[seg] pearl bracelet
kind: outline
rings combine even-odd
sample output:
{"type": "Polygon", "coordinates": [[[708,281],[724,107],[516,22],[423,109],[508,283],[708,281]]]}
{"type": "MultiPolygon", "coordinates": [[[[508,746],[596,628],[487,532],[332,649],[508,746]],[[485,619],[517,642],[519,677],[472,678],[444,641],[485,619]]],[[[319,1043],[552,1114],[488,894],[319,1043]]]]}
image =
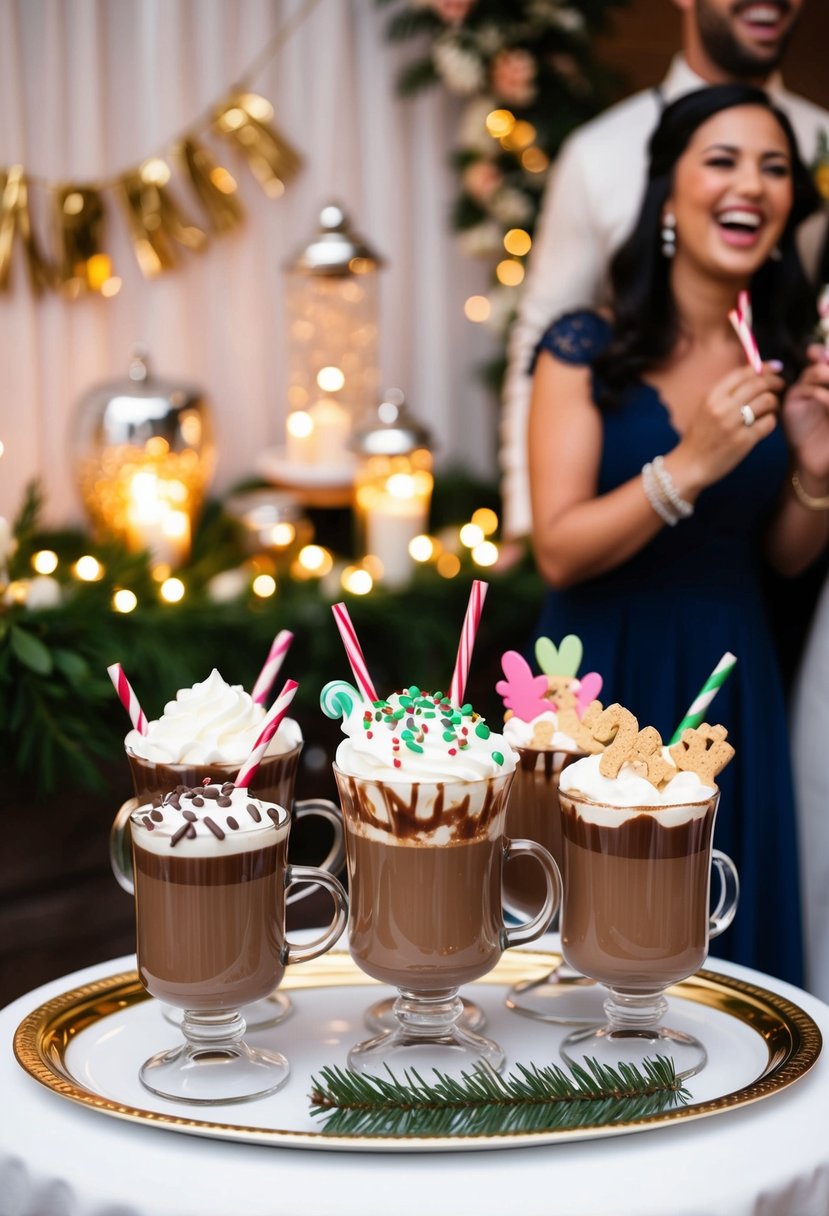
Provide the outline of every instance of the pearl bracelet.
{"type": "Polygon", "coordinates": [[[798,473],[794,470],[791,476],[791,483],[794,489],[796,495],[801,505],[810,510],[817,511],[829,510],[829,496],[815,497],[811,495],[805,490],[800,481],[798,473]]]}
{"type": "Polygon", "coordinates": [[[663,495],[681,518],[689,518],[693,513],[694,509],[693,505],[681,497],[677,490],[669,470],[665,467],[662,456],[656,456],[651,464],[663,495]]]}
{"type": "Polygon", "coordinates": [[[665,523],[672,527],[676,525],[681,517],[673,506],[664,497],[652,464],[647,462],[642,468],[641,473],[644,491],[653,510],[665,523]]]}

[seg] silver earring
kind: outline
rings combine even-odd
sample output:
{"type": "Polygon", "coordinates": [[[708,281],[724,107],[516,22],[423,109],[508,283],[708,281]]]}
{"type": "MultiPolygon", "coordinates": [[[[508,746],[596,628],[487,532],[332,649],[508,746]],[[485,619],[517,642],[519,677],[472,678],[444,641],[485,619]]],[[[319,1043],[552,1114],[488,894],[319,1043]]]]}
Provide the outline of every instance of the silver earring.
{"type": "Polygon", "coordinates": [[[662,241],[661,250],[663,256],[668,259],[673,258],[676,252],[676,217],[670,212],[666,212],[662,218],[662,222],[661,237],[662,241]]]}

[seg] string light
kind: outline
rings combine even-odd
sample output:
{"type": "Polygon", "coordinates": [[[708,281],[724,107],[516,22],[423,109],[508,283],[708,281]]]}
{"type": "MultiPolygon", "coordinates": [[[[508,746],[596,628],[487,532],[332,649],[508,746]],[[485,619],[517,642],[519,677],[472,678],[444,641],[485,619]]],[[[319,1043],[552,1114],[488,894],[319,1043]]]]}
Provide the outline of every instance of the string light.
{"type": "Polygon", "coordinates": [[[31,564],[36,572],[43,575],[48,575],[53,573],[57,569],[58,563],[58,556],[53,550],[40,550],[33,555],[31,559],[31,564]]]}
{"type": "Polygon", "coordinates": [[[82,581],[91,582],[98,581],[104,576],[104,567],[93,555],[84,555],[78,559],[73,568],[73,572],[76,577],[82,581]]]}
{"type": "Polygon", "coordinates": [[[160,594],[162,599],[168,603],[176,603],[181,601],[185,595],[185,586],[183,582],[176,577],[170,577],[163,582],[160,588],[160,594]]]}
{"type": "Polygon", "coordinates": [[[503,239],[504,248],[509,253],[515,256],[525,256],[531,248],[532,244],[532,239],[528,232],[522,229],[517,228],[513,228],[506,233],[503,239]]]}
{"type": "Polygon", "coordinates": [[[494,565],[498,558],[498,549],[496,545],[489,541],[483,541],[471,550],[471,555],[476,564],[486,567],[494,565]]]}
{"type": "Polygon", "coordinates": [[[525,273],[524,266],[513,258],[505,259],[498,263],[495,271],[498,281],[505,286],[518,286],[523,280],[525,273]]]}
{"type": "Polygon", "coordinates": [[[462,526],[459,531],[459,537],[462,544],[467,548],[471,549],[479,545],[484,541],[485,537],[483,530],[478,524],[470,522],[462,526]]]}
{"type": "Polygon", "coordinates": [[[252,586],[252,590],[254,594],[261,598],[268,598],[276,593],[277,587],[276,581],[270,574],[259,574],[253,581],[252,586]]]}
{"type": "Polygon", "coordinates": [[[423,563],[428,562],[435,554],[435,541],[427,535],[423,534],[413,538],[410,542],[408,547],[408,551],[413,560],[423,563]]]}
{"type": "Polygon", "coordinates": [[[300,552],[297,559],[298,565],[308,574],[315,577],[322,577],[330,571],[333,565],[333,557],[327,549],[317,545],[306,545],[300,552]]]}
{"type": "Polygon", "coordinates": [[[112,603],[114,610],[120,613],[126,614],[133,611],[137,607],[138,601],[136,595],[130,589],[117,589],[113,596],[112,603]]]}
{"type": "Polygon", "coordinates": [[[461,567],[460,559],[454,553],[445,552],[440,555],[437,561],[436,566],[437,571],[440,576],[446,579],[454,578],[460,571],[461,567]]]}
{"type": "Polygon", "coordinates": [[[515,118],[511,111],[504,109],[496,109],[489,113],[485,121],[487,132],[495,139],[502,139],[510,134],[516,123],[515,118]]]}
{"type": "Polygon", "coordinates": [[[478,295],[473,295],[466,300],[464,306],[464,313],[468,320],[475,323],[482,323],[488,320],[491,314],[491,304],[489,300],[486,296],[478,295]]]}
{"type": "Polygon", "coordinates": [[[316,379],[318,387],[323,391],[330,392],[338,392],[345,386],[345,377],[341,369],[335,366],[328,366],[320,369],[317,375],[316,379]]]}
{"type": "Polygon", "coordinates": [[[344,569],[341,580],[344,590],[356,595],[366,595],[373,589],[374,581],[368,570],[363,567],[348,566],[344,569]]]}
{"type": "Polygon", "coordinates": [[[471,522],[480,528],[484,536],[489,536],[497,531],[499,524],[499,520],[495,511],[489,508],[479,508],[474,511],[471,517],[471,522]]]}

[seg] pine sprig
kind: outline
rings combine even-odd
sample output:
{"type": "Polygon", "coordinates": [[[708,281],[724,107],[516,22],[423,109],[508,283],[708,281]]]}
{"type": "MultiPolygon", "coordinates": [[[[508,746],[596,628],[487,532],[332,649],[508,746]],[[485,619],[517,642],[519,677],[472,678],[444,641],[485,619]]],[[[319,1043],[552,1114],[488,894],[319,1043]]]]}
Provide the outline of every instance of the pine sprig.
{"type": "Polygon", "coordinates": [[[359,1074],[351,1070],[325,1066],[318,1079],[312,1076],[311,1114],[326,1117],[325,1130],[328,1134],[409,1136],[486,1135],[534,1131],[567,1130],[637,1121],[686,1103],[691,1095],[677,1077],[673,1061],[665,1056],[644,1060],[641,1069],[621,1062],[616,1069],[587,1058],[584,1066],[572,1065],[569,1074],[558,1066],[516,1065],[516,1071],[504,1079],[483,1062],[457,1080],[435,1069],[435,1082],[427,1083],[415,1069],[405,1070],[403,1082],[387,1067],[388,1078],[359,1074]]]}

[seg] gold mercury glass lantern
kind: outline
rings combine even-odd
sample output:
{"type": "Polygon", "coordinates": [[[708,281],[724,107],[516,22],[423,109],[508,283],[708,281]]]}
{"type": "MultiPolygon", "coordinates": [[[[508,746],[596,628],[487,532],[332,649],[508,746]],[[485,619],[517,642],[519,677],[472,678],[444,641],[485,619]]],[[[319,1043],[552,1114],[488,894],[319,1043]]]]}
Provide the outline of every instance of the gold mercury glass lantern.
{"type": "Polygon", "coordinates": [[[433,463],[429,432],[408,412],[402,391],[394,389],[386,391],[372,418],[356,431],[352,443],[358,462],[355,478],[355,505],[360,545],[364,555],[378,558],[383,567],[382,582],[392,588],[403,586],[410,580],[414,563],[409,551],[411,540],[427,531],[433,482],[433,463]]]}
{"type": "Polygon", "coordinates": [[[304,468],[313,480],[314,470],[340,471],[349,483],[354,461],[349,443],[354,429],[362,423],[379,395],[378,352],[378,271],[383,264],[375,252],[352,231],[348,217],[340,205],[331,202],[321,210],[317,234],[286,266],[286,305],[288,344],[288,416],[286,422],[285,464],[291,468],[290,480],[301,482],[304,468]]]}
{"type": "Polygon", "coordinates": [[[97,385],[79,401],[72,436],[76,478],[83,502],[97,535],[119,537],[132,551],[148,550],[154,565],[180,566],[189,559],[192,533],[215,467],[215,452],[209,408],[200,389],[161,381],[150,373],[146,351],[138,346],[132,352],[127,379],[97,385]]]}

